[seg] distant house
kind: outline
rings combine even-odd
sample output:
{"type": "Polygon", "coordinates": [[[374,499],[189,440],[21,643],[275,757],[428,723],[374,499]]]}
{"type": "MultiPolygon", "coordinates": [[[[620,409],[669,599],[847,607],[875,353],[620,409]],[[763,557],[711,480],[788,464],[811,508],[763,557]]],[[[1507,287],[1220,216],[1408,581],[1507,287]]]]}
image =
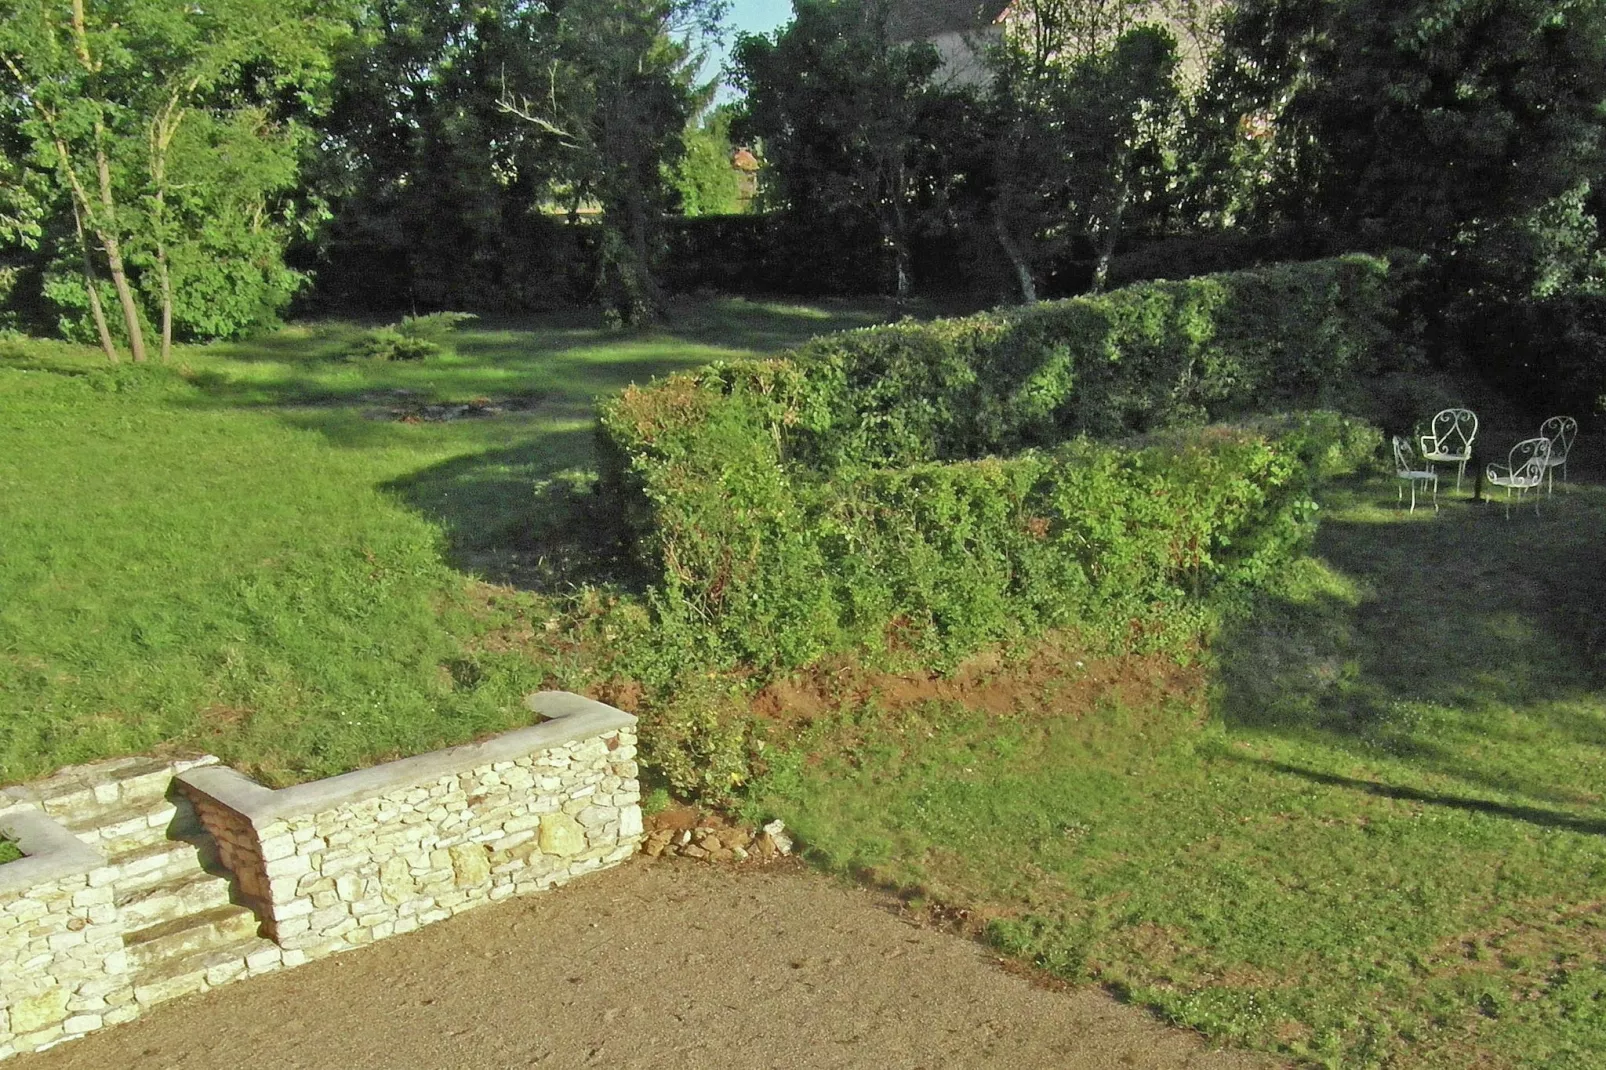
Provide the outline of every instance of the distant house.
{"type": "MultiPolygon", "coordinates": [[[[938,79],[951,85],[985,85],[990,77],[985,61],[986,50],[1000,39],[1012,20],[1028,16],[1019,0],[890,0],[889,27],[894,43],[926,42],[935,46],[944,61],[938,79]]],[[[1215,15],[1230,0],[1150,0],[1137,20],[1169,26],[1179,41],[1185,79],[1202,75],[1215,15]]]]}
{"type": "Polygon", "coordinates": [[[984,85],[989,78],[984,59],[987,48],[998,40],[1014,0],[892,0],[888,27],[895,43],[925,42],[935,46],[944,61],[939,79],[955,85],[984,85]]]}

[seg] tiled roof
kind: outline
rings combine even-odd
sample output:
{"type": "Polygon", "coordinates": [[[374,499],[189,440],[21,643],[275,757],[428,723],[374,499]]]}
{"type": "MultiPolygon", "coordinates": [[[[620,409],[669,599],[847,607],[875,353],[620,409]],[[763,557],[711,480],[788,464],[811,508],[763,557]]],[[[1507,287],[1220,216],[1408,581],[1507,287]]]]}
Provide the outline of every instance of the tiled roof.
{"type": "Polygon", "coordinates": [[[889,21],[893,39],[901,41],[925,40],[947,33],[980,31],[994,24],[1010,6],[1012,0],[892,0],[889,21]]]}

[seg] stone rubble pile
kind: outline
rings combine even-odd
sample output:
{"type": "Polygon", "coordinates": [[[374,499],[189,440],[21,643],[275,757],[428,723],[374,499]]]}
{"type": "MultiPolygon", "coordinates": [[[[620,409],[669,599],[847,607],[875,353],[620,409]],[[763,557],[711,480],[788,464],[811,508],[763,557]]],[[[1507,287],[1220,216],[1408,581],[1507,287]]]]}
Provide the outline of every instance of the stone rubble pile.
{"type": "Polygon", "coordinates": [[[716,815],[701,817],[694,827],[658,827],[649,832],[642,844],[642,852],[649,857],[681,857],[714,863],[732,863],[752,860],[767,861],[790,855],[796,846],[781,820],[774,820],[757,829],[727,823],[716,815]]]}

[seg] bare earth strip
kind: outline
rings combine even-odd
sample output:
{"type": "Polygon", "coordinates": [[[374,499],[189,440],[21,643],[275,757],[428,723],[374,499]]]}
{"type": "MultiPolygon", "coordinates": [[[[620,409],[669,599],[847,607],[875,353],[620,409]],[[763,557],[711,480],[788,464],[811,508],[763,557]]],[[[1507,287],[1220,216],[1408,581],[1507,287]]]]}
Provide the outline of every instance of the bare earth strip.
{"type": "Polygon", "coordinates": [[[1096,990],[1050,991],[1000,969],[984,947],[903,921],[874,893],[844,887],[794,866],[735,870],[680,863],[638,862],[532,899],[503,902],[378,945],[164,1006],[143,1019],[13,1063],[17,1070],[275,1067],[314,1070],[567,1067],[650,1068],[1027,1068],[1188,1068],[1226,1070],[1277,1065],[1261,1056],[1207,1051],[1194,1034],[1169,1028],[1096,990]]]}

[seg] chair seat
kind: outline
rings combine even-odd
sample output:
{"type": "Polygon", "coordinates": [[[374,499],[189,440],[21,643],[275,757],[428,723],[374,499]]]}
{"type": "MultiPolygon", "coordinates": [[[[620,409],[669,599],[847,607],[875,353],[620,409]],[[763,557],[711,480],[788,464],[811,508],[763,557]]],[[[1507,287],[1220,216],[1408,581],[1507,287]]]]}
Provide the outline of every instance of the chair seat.
{"type": "Polygon", "coordinates": [[[1557,456],[1553,455],[1542,462],[1548,467],[1556,467],[1565,464],[1567,459],[1565,455],[1557,456]]]}
{"type": "Polygon", "coordinates": [[[1437,473],[1433,471],[1400,470],[1396,472],[1397,478],[1415,480],[1437,480],[1437,473]]]}
{"type": "Polygon", "coordinates": [[[1509,487],[1515,489],[1523,489],[1537,487],[1541,481],[1538,476],[1529,476],[1525,475],[1513,476],[1508,475],[1504,476],[1491,473],[1488,476],[1488,481],[1496,486],[1509,487]]]}
{"type": "Polygon", "coordinates": [[[1431,461],[1444,462],[1457,462],[1470,460],[1471,453],[1432,452],[1423,454],[1424,459],[1431,461]]]}

